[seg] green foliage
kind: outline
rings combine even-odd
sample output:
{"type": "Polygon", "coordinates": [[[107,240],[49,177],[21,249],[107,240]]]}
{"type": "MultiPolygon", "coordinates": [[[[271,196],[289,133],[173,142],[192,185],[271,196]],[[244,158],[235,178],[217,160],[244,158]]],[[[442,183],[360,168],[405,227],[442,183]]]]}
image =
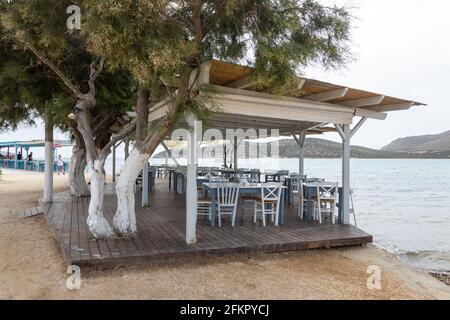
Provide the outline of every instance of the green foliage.
{"type": "MultiPolygon", "coordinates": [[[[72,4],[72,0],[47,0],[43,6],[41,0],[14,0],[8,6],[4,0],[0,4],[7,8],[0,16],[9,38],[18,46],[24,48],[29,43],[50,58],[84,93],[88,89],[86,80],[92,62],[102,56],[106,57],[107,71],[98,80],[98,108],[92,112],[98,115],[114,113],[118,116],[132,105],[131,92],[138,86],[152,88],[152,103],[168,95],[174,94],[175,88],[167,82],[175,83],[184,71],[198,67],[201,63],[214,58],[249,65],[256,69],[255,76],[261,86],[271,86],[278,90],[294,86],[298,80],[296,76],[308,65],[318,63],[327,68],[337,68],[346,63],[350,55],[348,50],[351,15],[346,7],[325,7],[317,0],[145,0],[80,0],[75,3],[81,7],[82,17],[82,30],[68,32],[66,26],[66,8],[72,4]]],[[[67,114],[66,106],[70,106],[70,96],[65,88],[56,86],[52,92],[33,92],[38,86],[15,92],[16,96],[5,105],[10,105],[15,100],[33,101],[32,97],[42,96],[67,114]]],[[[207,104],[213,100],[209,95],[186,95],[178,115],[187,110],[196,113],[202,119],[207,118],[208,112],[207,104]]],[[[40,77],[35,74],[22,75],[18,70],[4,63],[0,78],[6,84],[13,75],[17,81],[10,83],[27,83],[28,76],[34,79],[44,79],[47,69],[42,67],[32,68],[40,77]]],[[[27,117],[20,113],[16,118],[27,117]]]]}
{"type": "MultiPolygon", "coordinates": [[[[56,0],[46,1],[44,6],[42,1],[34,0],[20,1],[16,0],[7,5],[3,2],[5,9],[0,14],[0,19],[4,32],[0,36],[1,40],[0,49],[7,47],[9,59],[0,61],[0,118],[3,110],[3,123],[0,123],[0,128],[7,129],[14,129],[18,123],[23,122],[30,124],[34,123],[35,116],[42,116],[44,107],[51,108],[56,125],[63,130],[68,130],[68,116],[75,103],[75,98],[71,92],[56,74],[30,52],[30,45],[35,48],[54,63],[82,92],[87,92],[89,88],[87,80],[90,74],[91,66],[98,58],[87,50],[87,44],[83,34],[77,31],[68,32],[66,22],[68,16],[65,11],[72,1],[56,0]]],[[[129,73],[122,70],[116,69],[112,72],[104,71],[96,81],[97,105],[90,111],[92,119],[97,120],[107,116],[117,119],[131,108],[133,87],[129,73]]]]}

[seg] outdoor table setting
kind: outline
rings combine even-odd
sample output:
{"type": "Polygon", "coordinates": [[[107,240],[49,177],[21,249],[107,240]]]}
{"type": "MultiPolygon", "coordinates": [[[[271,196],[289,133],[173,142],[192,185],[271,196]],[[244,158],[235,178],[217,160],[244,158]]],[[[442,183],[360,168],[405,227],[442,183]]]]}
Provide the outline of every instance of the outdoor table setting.
{"type": "MultiPolygon", "coordinates": [[[[317,189],[318,191],[317,185],[318,181],[312,182],[313,181],[308,181],[303,183],[303,187],[304,195],[306,202],[306,213],[307,221],[309,222],[313,221],[314,203],[314,197],[317,196],[317,189]]],[[[339,201],[335,204],[338,208],[338,220],[340,223],[341,217],[341,208],[339,204],[342,202],[342,187],[338,187],[337,189],[338,195],[337,194],[338,200],[339,201]]],[[[322,182],[326,182],[323,179],[322,182]]]]}
{"type": "MultiPolygon", "coordinates": [[[[215,214],[216,200],[217,202],[216,195],[217,197],[216,191],[220,184],[212,183],[203,183],[203,192],[206,197],[209,193],[211,196],[212,204],[210,212],[211,227],[215,225],[215,214]]],[[[261,183],[247,183],[243,182],[245,183],[240,183],[239,188],[239,195],[246,194],[257,194],[261,193],[261,189],[265,185],[261,183]]],[[[282,186],[280,202],[279,215],[279,224],[283,226],[285,219],[285,204],[286,192],[287,188],[286,186],[282,186]]]]}

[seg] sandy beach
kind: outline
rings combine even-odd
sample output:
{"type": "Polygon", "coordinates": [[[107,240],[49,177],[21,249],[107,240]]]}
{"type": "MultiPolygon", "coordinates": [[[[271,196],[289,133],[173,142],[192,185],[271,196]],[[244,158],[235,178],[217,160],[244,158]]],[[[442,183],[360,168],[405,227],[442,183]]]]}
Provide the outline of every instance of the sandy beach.
{"type": "MultiPolygon", "coordinates": [[[[426,273],[411,268],[391,254],[373,247],[310,251],[252,256],[243,255],[222,257],[200,258],[192,261],[178,260],[151,263],[145,266],[98,270],[82,270],[82,285],[80,290],[71,291],[66,288],[66,267],[55,240],[47,226],[43,216],[21,219],[17,218],[17,211],[36,206],[38,198],[42,197],[43,175],[39,173],[22,173],[6,170],[0,178],[0,299],[210,299],[450,299],[450,288],[426,273]],[[368,290],[367,285],[367,268],[373,265],[379,266],[381,271],[381,290],[368,290]]],[[[55,191],[61,191],[67,188],[67,176],[55,176],[55,191]]]]}

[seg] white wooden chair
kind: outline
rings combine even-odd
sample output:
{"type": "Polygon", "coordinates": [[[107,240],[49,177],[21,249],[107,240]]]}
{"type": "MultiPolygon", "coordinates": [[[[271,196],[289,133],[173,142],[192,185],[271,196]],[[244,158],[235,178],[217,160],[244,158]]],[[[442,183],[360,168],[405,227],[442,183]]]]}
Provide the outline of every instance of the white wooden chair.
{"type": "Polygon", "coordinates": [[[303,183],[307,181],[307,179],[305,175],[298,183],[298,217],[300,220],[304,220],[307,206],[308,200],[305,196],[305,192],[303,183]]]}
{"type": "MultiPolygon", "coordinates": [[[[254,202],[258,200],[260,197],[260,193],[256,194],[252,193],[246,193],[244,194],[240,194],[239,198],[241,202],[241,221],[245,220],[244,219],[245,213],[245,207],[246,203],[251,202],[253,202],[253,206],[251,208],[253,209],[255,205],[254,206],[254,202]]],[[[241,179],[240,184],[244,183],[244,179],[249,185],[256,185],[259,183],[259,179],[257,177],[255,178],[241,179]]]]}
{"type": "Polygon", "coordinates": [[[329,215],[333,224],[335,224],[335,212],[338,193],[338,183],[330,182],[317,182],[316,184],[317,192],[315,200],[316,200],[314,213],[315,217],[314,218],[320,222],[318,223],[322,223],[322,215],[329,215]]]}
{"type": "Polygon", "coordinates": [[[218,224],[220,228],[221,226],[222,215],[231,215],[232,227],[235,227],[237,206],[239,193],[239,184],[223,184],[217,186],[216,192],[217,198],[218,224]]]}
{"type": "Polygon", "coordinates": [[[211,219],[211,212],[212,202],[210,199],[204,198],[199,198],[197,202],[197,215],[199,216],[207,217],[208,217],[209,222],[211,219]]]}
{"type": "Polygon", "coordinates": [[[268,183],[262,185],[261,190],[261,197],[255,202],[254,219],[255,225],[259,216],[262,220],[264,226],[266,226],[266,215],[271,215],[271,222],[278,226],[280,201],[281,196],[282,184],[280,183],[268,183]]]}

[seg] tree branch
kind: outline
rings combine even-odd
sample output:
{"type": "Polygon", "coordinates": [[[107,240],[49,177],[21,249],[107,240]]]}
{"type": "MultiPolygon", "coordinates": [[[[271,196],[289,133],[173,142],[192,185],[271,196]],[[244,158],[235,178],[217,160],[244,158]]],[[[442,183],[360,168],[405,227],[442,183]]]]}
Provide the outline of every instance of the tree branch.
{"type": "Polygon", "coordinates": [[[202,40],[203,42],[203,34],[201,18],[201,14],[202,0],[196,0],[193,11],[193,17],[195,29],[195,37],[196,42],[200,47],[202,40]]]}
{"type": "Polygon", "coordinates": [[[105,60],[105,58],[106,57],[102,56],[99,63],[97,67],[95,62],[91,64],[90,69],[91,69],[88,83],[90,91],[89,93],[95,96],[96,90],[95,86],[95,82],[101,73],[103,69],[105,60]]]}
{"type": "Polygon", "coordinates": [[[106,117],[102,117],[104,118],[94,127],[93,132],[94,136],[96,136],[99,130],[101,130],[109,121],[113,120],[114,115],[113,113],[109,113],[106,117]]]}
{"type": "Polygon", "coordinates": [[[33,53],[33,54],[53,71],[64,83],[73,93],[77,98],[81,98],[83,95],[82,93],[76,85],[74,85],[70,79],[51,61],[47,58],[33,46],[28,43],[24,45],[33,53]]]}
{"type": "Polygon", "coordinates": [[[112,136],[110,141],[102,150],[99,156],[99,159],[106,159],[109,154],[110,154],[111,150],[112,147],[118,142],[122,140],[127,137],[133,133],[136,127],[136,121],[134,121],[129,125],[123,129],[123,131],[119,134],[112,136]]]}

